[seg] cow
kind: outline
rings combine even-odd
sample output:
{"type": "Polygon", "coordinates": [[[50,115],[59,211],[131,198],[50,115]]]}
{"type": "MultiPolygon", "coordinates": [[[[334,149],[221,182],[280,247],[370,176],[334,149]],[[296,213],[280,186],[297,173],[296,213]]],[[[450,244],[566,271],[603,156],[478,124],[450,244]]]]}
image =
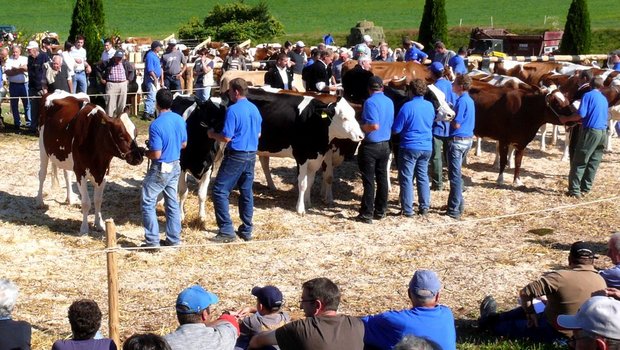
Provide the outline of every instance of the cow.
{"type": "MultiPolygon", "coordinates": [[[[432,74],[431,73],[427,66],[411,61],[406,62],[372,62],[371,69],[372,73],[382,78],[386,82],[392,80],[402,80],[403,76],[405,79],[405,85],[408,85],[412,80],[417,78],[425,80],[429,84],[433,82],[432,74]]],[[[353,69],[358,62],[355,60],[349,60],[343,64],[342,71],[343,76],[349,71],[353,69]]]]}
{"type": "Polygon", "coordinates": [[[534,138],[539,128],[545,123],[559,124],[579,120],[579,116],[574,113],[570,106],[569,100],[557,89],[550,92],[534,91],[519,88],[501,87],[491,85],[485,82],[473,80],[472,87],[469,92],[474,101],[476,109],[476,119],[474,133],[479,137],[487,137],[499,141],[500,167],[497,183],[503,184],[503,175],[507,162],[509,144],[516,148],[515,159],[515,169],[513,185],[522,186],[520,178],[520,168],[525,148],[534,138]]]}
{"type": "Polygon", "coordinates": [[[69,171],[75,173],[79,187],[83,218],[80,230],[80,234],[89,234],[88,215],[91,205],[87,187],[87,180],[90,179],[94,184],[95,227],[100,230],[105,229],[101,213],[102,197],[106,182],[105,176],[109,171],[111,161],[113,157],[121,158],[131,165],[141,165],[145,151],[136,144],[136,129],[125,113],[118,118],[110,118],[100,106],[89,103],[84,104],[85,97],[73,95],[59,90],[53,94],[46,95],[42,98],[39,145],[40,149],[39,187],[36,204],[43,206],[43,188],[49,161],[59,168],[64,170],[67,184],[67,199],[70,203],[73,196],[69,171]]]}

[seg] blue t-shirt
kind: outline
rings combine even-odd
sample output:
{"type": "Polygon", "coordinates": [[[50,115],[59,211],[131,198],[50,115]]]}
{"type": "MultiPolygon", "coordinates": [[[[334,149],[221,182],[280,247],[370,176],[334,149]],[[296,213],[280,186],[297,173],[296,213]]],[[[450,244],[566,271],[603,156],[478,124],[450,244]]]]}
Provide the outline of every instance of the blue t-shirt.
{"type": "Polygon", "coordinates": [[[161,151],[161,158],[156,161],[169,163],[180,159],[180,152],[182,148],[182,143],[187,142],[187,135],[186,124],[183,118],[178,114],[172,111],[168,111],[161,114],[153,121],[149,127],[149,150],[156,151],[161,151]]]}
{"type": "Polygon", "coordinates": [[[455,74],[467,74],[468,72],[467,68],[465,65],[463,57],[459,55],[456,55],[450,59],[448,63],[449,65],[452,69],[454,73],[455,74]]]}
{"type": "Polygon", "coordinates": [[[258,147],[258,139],[261,132],[261,128],[262,118],[257,107],[246,98],[241,98],[234,104],[227,109],[222,135],[232,140],[228,144],[227,148],[238,151],[257,151],[258,147]]]}
{"type": "Polygon", "coordinates": [[[428,55],[414,46],[407,50],[405,54],[405,61],[410,61],[415,60],[421,62],[423,62],[428,56],[428,55]]]}
{"type": "Polygon", "coordinates": [[[601,276],[605,281],[608,287],[619,288],[620,288],[620,264],[618,264],[611,268],[604,270],[602,270],[599,272],[601,276]]]}
{"type": "Polygon", "coordinates": [[[608,104],[607,100],[599,90],[595,89],[583,95],[578,112],[583,119],[582,124],[584,128],[603,130],[607,130],[608,112],[608,104]]]}
{"type": "MultiPolygon", "coordinates": [[[[456,95],[453,91],[451,82],[446,79],[442,77],[443,78],[438,79],[434,84],[439,90],[443,92],[446,97],[446,101],[453,109],[456,99],[456,95]]],[[[439,137],[448,137],[450,132],[450,122],[444,121],[435,121],[433,124],[433,135],[439,137]]]]}
{"type": "Polygon", "coordinates": [[[391,130],[394,120],[394,106],[392,100],[385,96],[383,92],[375,92],[364,103],[362,115],[362,124],[379,124],[379,129],[369,132],[365,138],[368,142],[379,142],[388,141],[391,136],[391,130]]]}
{"type": "Polygon", "coordinates": [[[392,127],[392,133],[400,133],[400,148],[419,151],[432,151],[432,125],[435,118],[435,110],[431,102],[425,100],[420,96],[416,96],[410,101],[404,104],[401,108],[392,127]]]}
{"type": "Polygon", "coordinates": [[[470,97],[468,92],[464,92],[461,96],[456,99],[455,109],[456,115],[453,121],[461,125],[458,129],[451,128],[449,137],[473,137],[474,133],[475,121],[475,107],[473,99],[470,97]]]}
{"type": "Polygon", "coordinates": [[[456,334],[453,314],[449,307],[442,305],[438,305],[432,308],[416,307],[411,309],[399,311],[390,311],[373,316],[367,316],[362,318],[365,327],[364,340],[364,344],[381,349],[392,349],[404,336],[411,335],[428,339],[438,344],[442,350],[452,350],[456,349],[456,334]]]}
{"type": "Polygon", "coordinates": [[[614,64],[613,69],[614,70],[616,71],[620,71],[620,62],[618,62],[614,64]]]}
{"type": "Polygon", "coordinates": [[[145,70],[146,82],[148,83],[152,82],[149,72],[154,72],[157,78],[160,78],[162,73],[161,62],[157,54],[153,51],[148,51],[145,57],[145,70]]]}

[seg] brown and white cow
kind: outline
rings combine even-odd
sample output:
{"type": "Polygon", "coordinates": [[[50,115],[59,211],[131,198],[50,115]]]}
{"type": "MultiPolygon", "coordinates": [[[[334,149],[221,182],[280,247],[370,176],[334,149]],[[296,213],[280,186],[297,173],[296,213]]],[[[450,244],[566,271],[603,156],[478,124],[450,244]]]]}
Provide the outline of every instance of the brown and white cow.
{"type": "MultiPolygon", "coordinates": [[[[404,85],[408,84],[415,79],[422,79],[431,84],[433,81],[432,75],[429,68],[422,64],[411,61],[407,62],[372,62],[371,69],[372,73],[382,78],[386,82],[393,80],[402,80],[403,76],[405,79],[404,85]]],[[[358,63],[356,60],[349,60],[343,64],[342,71],[342,75],[344,76],[346,72],[353,69],[358,63]]]]}
{"type": "Polygon", "coordinates": [[[112,157],[118,157],[133,165],[139,165],[143,159],[144,150],[137,146],[135,139],[136,128],[125,114],[118,118],[110,118],[100,106],[85,102],[88,96],[70,95],[65,91],[43,96],[41,109],[39,146],[40,152],[39,186],[37,204],[43,206],[43,188],[49,161],[55,166],[64,170],[67,183],[67,200],[71,203],[72,192],[70,171],[75,173],[80,190],[83,219],[80,229],[81,234],[89,233],[88,216],[91,204],[87,189],[87,180],[90,179],[94,184],[95,227],[100,230],[105,229],[101,213],[102,197],[106,182],[105,177],[109,170],[112,157]]]}

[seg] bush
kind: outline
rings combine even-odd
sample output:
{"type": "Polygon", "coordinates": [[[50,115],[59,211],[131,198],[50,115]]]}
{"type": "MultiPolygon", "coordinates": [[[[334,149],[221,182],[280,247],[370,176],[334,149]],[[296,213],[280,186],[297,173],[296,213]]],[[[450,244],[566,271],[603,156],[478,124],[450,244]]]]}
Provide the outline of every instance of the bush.
{"type": "Polygon", "coordinates": [[[189,21],[178,29],[178,34],[179,38],[184,39],[205,39],[208,35],[199,18],[194,16],[195,17],[191,17],[189,21]]]}

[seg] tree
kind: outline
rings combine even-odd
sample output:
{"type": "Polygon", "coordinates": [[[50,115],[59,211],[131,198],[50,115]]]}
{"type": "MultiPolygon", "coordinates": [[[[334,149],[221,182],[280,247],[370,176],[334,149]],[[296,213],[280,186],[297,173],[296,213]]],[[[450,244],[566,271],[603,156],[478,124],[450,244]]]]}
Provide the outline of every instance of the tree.
{"type": "Polygon", "coordinates": [[[426,0],[422,18],[419,29],[418,41],[426,47],[431,48],[437,40],[447,43],[447,17],[445,9],[445,0],[426,0]]]}
{"type": "Polygon", "coordinates": [[[99,60],[100,54],[103,50],[103,41],[105,34],[105,17],[102,0],[77,0],[73,12],[71,26],[68,39],[74,43],[75,37],[79,34],[83,35],[85,39],[85,46],[88,56],[88,62],[92,65],[99,60]]]}
{"type": "Polygon", "coordinates": [[[586,0],[573,0],[569,9],[562,39],[560,47],[560,51],[564,54],[585,54],[589,52],[591,45],[591,37],[589,13],[586,0]]]}

